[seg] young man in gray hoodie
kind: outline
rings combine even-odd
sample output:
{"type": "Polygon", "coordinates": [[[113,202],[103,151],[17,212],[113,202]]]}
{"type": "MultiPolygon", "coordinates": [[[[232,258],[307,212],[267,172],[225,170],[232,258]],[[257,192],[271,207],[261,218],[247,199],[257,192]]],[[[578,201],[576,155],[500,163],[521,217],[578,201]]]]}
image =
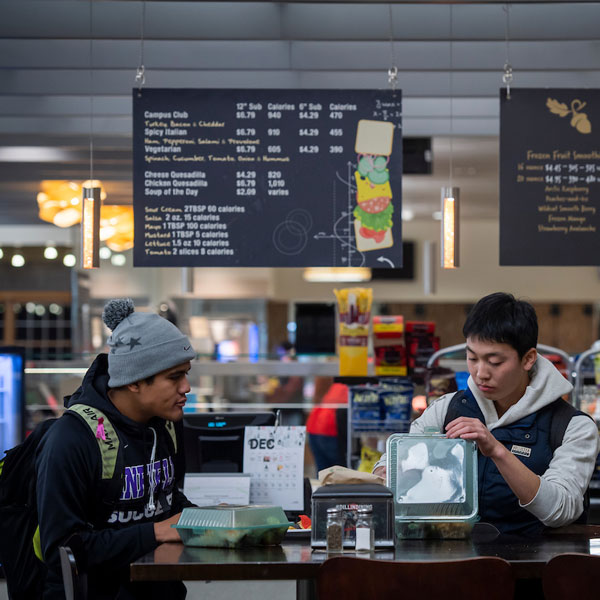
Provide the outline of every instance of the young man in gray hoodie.
{"type": "MultiPolygon", "coordinates": [[[[565,406],[563,398],[573,387],[546,358],[538,355],[536,350],[538,331],[537,319],[533,306],[506,293],[494,293],[479,300],[467,317],[462,331],[466,339],[467,363],[470,374],[467,391],[443,395],[411,424],[410,433],[422,433],[429,427],[446,433],[447,437],[475,440],[478,449],[479,515],[481,520],[492,523],[503,533],[536,535],[545,527],[558,527],[575,522],[584,512],[584,496],[593,473],[600,446],[597,425],[588,415],[565,406]],[[552,432],[564,418],[566,409],[568,423],[561,442],[555,444],[552,432]]],[[[384,455],[374,468],[374,473],[385,477],[386,462],[384,455]]]]}

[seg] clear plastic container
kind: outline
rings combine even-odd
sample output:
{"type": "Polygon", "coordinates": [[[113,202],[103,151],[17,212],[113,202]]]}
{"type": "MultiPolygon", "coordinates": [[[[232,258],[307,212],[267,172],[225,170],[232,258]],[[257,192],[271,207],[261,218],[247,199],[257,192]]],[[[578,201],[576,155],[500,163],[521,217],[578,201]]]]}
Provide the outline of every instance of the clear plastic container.
{"type": "Polygon", "coordinates": [[[172,526],[178,530],[184,544],[191,546],[204,547],[238,547],[280,544],[291,523],[288,521],[282,508],[273,506],[238,506],[228,505],[221,506],[194,508],[184,508],[177,524],[172,526]]]}
{"type": "Polygon", "coordinates": [[[396,536],[402,538],[428,538],[461,539],[468,537],[473,525],[477,521],[478,503],[477,449],[475,442],[459,439],[450,439],[441,434],[394,434],[387,439],[387,483],[394,493],[395,523],[396,536]]]}

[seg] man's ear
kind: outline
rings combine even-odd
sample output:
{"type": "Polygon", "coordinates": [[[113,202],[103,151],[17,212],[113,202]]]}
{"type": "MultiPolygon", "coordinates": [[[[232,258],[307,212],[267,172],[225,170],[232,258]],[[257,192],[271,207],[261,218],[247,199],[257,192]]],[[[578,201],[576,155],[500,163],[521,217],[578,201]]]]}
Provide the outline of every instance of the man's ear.
{"type": "Polygon", "coordinates": [[[126,385],[127,388],[130,392],[137,393],[140,391],[140,386],[139,382],[134,382],[126,385]]]}
{"type": "Polygon", "coordinates": [[[537,359],[537,352],[536,348],[530,348],[525,354],[522,359],[522,366],[526,371],[530,371],[537,359]]]}

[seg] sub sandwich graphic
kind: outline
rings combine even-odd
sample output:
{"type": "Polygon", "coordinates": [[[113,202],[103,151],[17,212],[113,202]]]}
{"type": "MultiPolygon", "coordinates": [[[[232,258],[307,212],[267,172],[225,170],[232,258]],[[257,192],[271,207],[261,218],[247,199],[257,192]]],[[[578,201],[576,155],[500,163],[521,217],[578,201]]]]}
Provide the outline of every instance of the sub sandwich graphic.
{"type": "Polygon", "coordinates": [[[392,123],[382,121],[360,120],[358,124],[355,149],[358,155],[358,166],[355,172],[355,179],[357,190],[357,205],[353,211],[356,242],[359,251],[369,251],[393,246],[392,229],[392,219],[393,209],[391,188],[389,182],[389,171],[387,167],[392,150],[394,127],[392,123]]]}

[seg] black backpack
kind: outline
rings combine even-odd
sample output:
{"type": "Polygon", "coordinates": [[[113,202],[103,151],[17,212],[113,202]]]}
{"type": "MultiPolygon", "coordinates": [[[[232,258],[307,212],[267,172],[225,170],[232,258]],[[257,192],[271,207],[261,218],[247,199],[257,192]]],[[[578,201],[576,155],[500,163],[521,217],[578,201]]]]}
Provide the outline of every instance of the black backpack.
{"type": "MultiPolygon", "coordinates": [[[[35,600],[42,597],[46,571],[42,556],[38,523],[36,489],[36,451],[42,439],[57,419],[49,419],[39,424],[23,443],[7,451],[0,463],[0,560],[6,576],[8,595],[11,600],[35,600]]],[[[117,500],[122,489],[121,474],[123,470],[117,463],[122,462],[118,437],[112,425],[101,411],[79,404],[71,407],[64,415],[70,414],[86,423],[98,441],[102,459],[102,496],[117,500]],[[96,436],[99,416],[104,418],[105,439],[96,436]]]]}
{"type": "Polygon", "coordinates": [[[36,557],[33,546],[33,540],[37,525],[35,458],[36,449],[45,434],[56,419],[50,419],[39,424],[23,443],[7,451],[4,458],[0,463],[0,562],[3,567],[7,581],[8,595],[13,600],[41,598],[46,569],[45,565],[36,557]]]}

